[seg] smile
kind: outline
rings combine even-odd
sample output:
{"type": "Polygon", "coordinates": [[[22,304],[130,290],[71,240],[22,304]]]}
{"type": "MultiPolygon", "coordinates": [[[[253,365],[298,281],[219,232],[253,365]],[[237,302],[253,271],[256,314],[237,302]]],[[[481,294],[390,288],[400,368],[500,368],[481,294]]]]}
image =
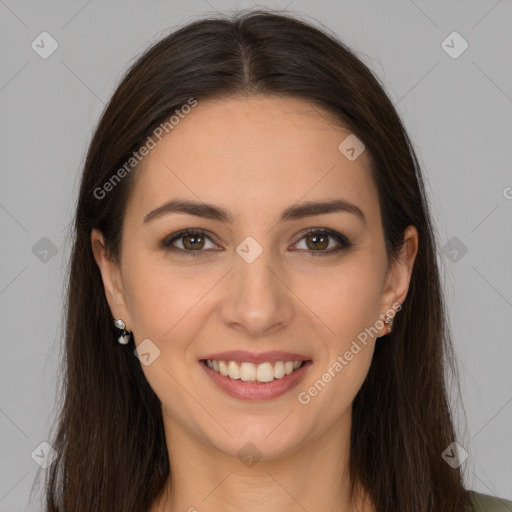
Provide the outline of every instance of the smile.
{"type": "Polygon", "coordinates": [[[234,380],[240,379],[245,382],[257,382],[264,383],[271,382],[276,379],[280,379],[288,375],[302,367],[305,361],[277,361],[273,364],[270,362],[264,362],[260,364],[256,364],[249,362],[221,361],[206,359],[205,364],[214,371],[224,376],[234,380]]]}
{"type": "Polygon", "coordinates": [[[299,359],[301,355],[286,353],[269,353],[256,356],[238,352],[220,354],[199,360],[200,366],[214,385],[214,389],[218,389],[224,393],[239,400],[255,402],[267,401],[281,396],[292,390],[302,381],[312,364],[312,360],[306,359],[299,359]],[[252,362],[244,359],[252,359],[252,362]]]}

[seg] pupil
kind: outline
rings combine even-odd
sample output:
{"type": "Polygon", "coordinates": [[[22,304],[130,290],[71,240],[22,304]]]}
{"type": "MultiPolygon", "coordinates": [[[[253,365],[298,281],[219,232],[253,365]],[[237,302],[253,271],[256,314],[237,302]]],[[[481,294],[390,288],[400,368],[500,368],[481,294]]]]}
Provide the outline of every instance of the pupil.
{"type": "Polygon", "coordinates": [[[325,241],[327,237],[324,235],[311,235],[309,238],[313,240],[314,240],[314,247],[319,248],[324,248],[326,247],[325,242],[325,241]],[[324,243],[323,244],[320,242],[321,247],[319,245],[317,242],[322,239],[324,240],[324,243]]]}
{"type": "Polygon", "coordinates": [[[189,240],[193,241],[188,243],[186,242],[184,245],[188,248],[196,248],[198,247],[197,243],[201,236],[202,235],[188,235],[185,237],[185,241],[191,241],[189,240]]]}

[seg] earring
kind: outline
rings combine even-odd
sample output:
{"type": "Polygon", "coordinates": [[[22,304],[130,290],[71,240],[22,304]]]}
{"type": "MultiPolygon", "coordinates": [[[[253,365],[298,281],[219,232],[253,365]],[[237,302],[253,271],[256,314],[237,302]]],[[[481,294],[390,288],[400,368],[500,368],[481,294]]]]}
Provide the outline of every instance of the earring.
{"type": "Polygon", "coordinates": [[[127,331],[125,322],[121,319],[114,320],[114,324],[118,329],[122,331],[122,333],[118,338],[118,342],[121,344],[125,345],[129,343],[131,334],[132,334],[131,331],[127,331]]]}
{"type": "MultiPolygon", "coordinates": [[[[384,322],[388,327],[387,328],[387,334],[391,333],[393,325],[393,318],[385,315],[384,322]]],[[[402,310],[402,306],[400,303],[398,309],[397,307],[397,312],[402,310]]]]}
{"type": "Polygon", "coordinates": [[[384,322],[388,325],[387,332],[388,333],[390,333],[392,330],[393,320],[391,318],[386,316],[384,320],[384,322]]]}

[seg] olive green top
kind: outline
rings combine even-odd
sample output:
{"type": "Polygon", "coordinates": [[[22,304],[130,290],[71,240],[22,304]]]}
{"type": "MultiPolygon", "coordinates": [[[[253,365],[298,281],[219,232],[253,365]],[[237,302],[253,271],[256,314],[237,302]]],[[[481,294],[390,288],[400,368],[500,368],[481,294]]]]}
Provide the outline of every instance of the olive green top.
{"type": "Polygon", "coordinates": [[[472,502],[474,507],[473,512],[512,512],[512,501],[507,500],[485,494],[474,492],[476,491],[470,491],[472,502]]]}

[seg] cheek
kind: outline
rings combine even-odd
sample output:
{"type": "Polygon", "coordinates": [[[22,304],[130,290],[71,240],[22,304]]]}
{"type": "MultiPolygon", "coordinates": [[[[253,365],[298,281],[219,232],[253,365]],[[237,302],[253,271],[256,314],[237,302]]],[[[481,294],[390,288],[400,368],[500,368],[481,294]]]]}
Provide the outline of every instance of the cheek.
{"type": "MultiPolygon", "coordinates": [[[[125,296],[137,341],[146,338],[160,338],[164,325],[170,322],[173,308],[168,308],[173,299],[173,294],[177,294],[177,290],[170,286],[170,280],[162,273],[162,269],[156,267],[153,262],[134,246],[125,248],[127,255],[123,262],[123,267],[125,283],[125,296]]],[[[175,303],[179,305],[179,301],[175,303]]]]}
{"type": "Polygon", "coordinates": [[[131,281],[130,300],[130,309],[134,325],[140,336],[157,340],[163,343],[183,322],[187,324],[187,313],[193,310],[199,301],[201,294],[197,288],[203,288],[196,282],[185,281],[177,275],[163,275],[154,268],[143,267],[136,271],[131,281]]]}
{"type": "Polygon", "coordinates": [[[207,308],[212,308],[213,289],[220,278],[216,273],[170,263],[148,255],[132,255],[127,262],[126,273],[129,277],[128,296],[128,305],[137,343],[148,338],[157,345],[166,359],[176,361],[175,355],[181,351],[179,358],[188,357],[188,353],[183,353],[196,337],[204,324],[208,312],[207,308]]]}
{"type": "MultiPolygon", "coordinates": [[[[218,282],[222,272],[205,272],[199,268],[195,271],[190,267],[162,263],[159,259],[132,252],[126,263],[126,274],[128,278],[127,300],[136,338],[140,340],[147,338],[163,343],[172,338],[174,346],[182,338],[177,335],[181,332],[189,340],[193,338],[193,333],[199,329],[201,312],[208,302],[212,308],[211,300],[215,293],[207,297],[214,287],[219,291],[224,284],[218,282]]],[[[379,265],[369,257],[364,257],[360,254],[346,259],[344,263],[312,273],[310,265],[305,268],[297,268],[287,276],[288,287],[294,292],[286,299],[296,303],[294,308],[297,314],[310,316],[329,343],[337,345],[340,350],[364,329],[373,325],[378,318],[380,276],[378,272],[379,265]]]]}
{"type": "Polygon", "coordinates": [[[297,391],[302,394],[297,396],[299,407],[313,417],[322,417],[323,421],[315,427],[320,430],[338,420],[349,408],[367,376],[371,363],[376,341],[376,331],[371,330],[379,316],[379,281],[370,273],[345,272],[341,271],[338,277],[325,282],[321,289],[316,291],[311,298],[316,305],[313,309],[321,320],[323,335],[319,336],[319,341],[322,345],[320,358],[310,379],[297,391]]]}
{"type": "Polygon", "coordinates": [[[302,275],[296,282],[297,295],[304,297],[304,301],[325,328],[327,339],[333,340],[340,349],[366,328],[373,326],[379,317],[379,309],[381,297],[381,285],[382,277],[378,272],[378,266],[371,262],[357,261],[355,257],[350,263],[331,269],[322,276],[318,275],[313,279],[305,279],[302,275]]]}

